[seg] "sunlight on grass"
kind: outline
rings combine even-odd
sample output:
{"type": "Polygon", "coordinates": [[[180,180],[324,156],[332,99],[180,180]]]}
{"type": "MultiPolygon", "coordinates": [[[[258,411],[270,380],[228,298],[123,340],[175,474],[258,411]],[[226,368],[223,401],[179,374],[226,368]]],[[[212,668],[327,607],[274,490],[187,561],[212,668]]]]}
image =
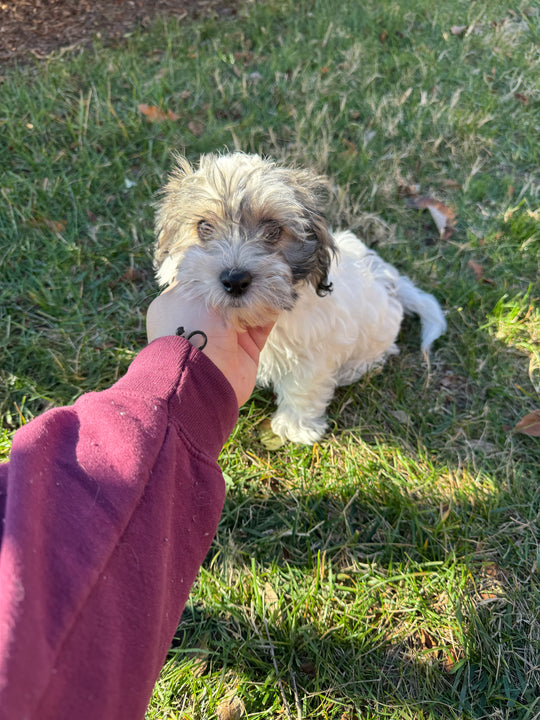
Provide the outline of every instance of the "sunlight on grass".
{"type": "Polygon", "coordinates": [[[539,334],[540,322],[540,311],[528,303],[528,295],[523,298],[518,298],[513,301],[504,297],[496,304],[490,319],[490,326],[494,328],[495,336],[498,340],[503,341],[505,345],[518,351],[529,358],[529,377],[537,392],[540,392],[540,338],[539,334]]]}
{"type": "Polygon", "coordinates": [[[270,453],[261,442],[261,430],[274,409],[271,394],[256,390],[221,455],[228,494],[218,534],[195,586],[149,708],[146,718],[213,719],[222,700],[237,695],[251,720],[278,718],[350,720],[423,718],[533,720],[540,711],[537,689],[540,685],[540,534],[537,438],[516,435],[509,428],[539,404],[539,279],[538,7],[520,0],[499,4],[457,0],[436,4],[423,0],[378,3],[274,0],[238,6],[238,19],[164,20],[119,42],[3,70],[0,151],[4,172],[0,194],[0,353],[0,457],[6,458],[14,430],[44,409],[113,383],[145,342],[143,313],[157,291],[152,272],[153,201],[170,168],[173,149],[196,160],[199,153],[239,148],[327,173],[333,190],[327,214],[334,226],[350,226],[381,254],[439,298],[447,315],[449,332],[436,343],[428,368],[418,350],[418,322],[406,318],[399,340],[401,351],[382,371],[338,391],[329,409],[330,433],[312,448],[285,445],[270,453]],[[458,216],[454,234],[442,241],[429,215],[410,208],[404,200],[411,189],[449,205],[458,216]],[[155,108],[153,122],[140,106],[155,108]]]}

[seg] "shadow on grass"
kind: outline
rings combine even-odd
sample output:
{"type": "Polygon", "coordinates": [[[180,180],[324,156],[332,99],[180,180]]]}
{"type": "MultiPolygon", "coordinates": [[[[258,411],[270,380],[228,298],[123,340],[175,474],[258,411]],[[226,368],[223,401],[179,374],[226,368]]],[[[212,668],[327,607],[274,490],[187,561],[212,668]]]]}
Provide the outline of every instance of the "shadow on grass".
{"type": "MultiPolygon", "coordinates": [[[[406,352],[380,375],[338,391],[329,413],[341,435],[314,448],[291,448],[269,454],[257,443],[255,427],[244,428],[226,457],[226,472],[233,474],[218,534],[193,595],[193,603],[184,613],[172,655],[181,664],[204,639],[206,657],[200,673],[233,684],[254,717],[274,703],[286,717],[356,719],[365,718],[502,718],[524,720],[538,717],[540,677],[540,590],[537,565],[540,534],[532,439],[509,436],[500,411],[508,401],[507,413],[515,411],[515,397],[496,397],[493,409],[481,412],[491,388],[484,378],[451,373],[459,364],[441,359],[432,370],[431,385],[425,389],[423,373],[406,352]],[[413,395],[417,414],[405,419],[399,411],[413,395]],[[250,456],[253,465],[234,463],[234,446],[250,456]],[[361,431],[343,428],[355,420],[361,431]]],[[[513,352],[492,338],[484,337],[489,357],[516,361],[513,352]]],[[[272,412],[270,395],[258,394],[250,424],[272,412]]]]}
{"type": "MultiPolygon", "coordinates": [[[[452,511],[472,516],[467,538],[459,536],[458,525],[442,534],[434,519],[440,512],[424,501],[411,503],[410,496],[392,497],[391,504],[379,503],[350,487],[339,495],[303,489],[296,492],[296,509],[278,491],[264,499],[258,492],[234,491],[227,501],[219,533],[199,582],[198,600],[184,612],[173,653],[180,660],[203,640],[209,654],[201,674],[233,675],[244,688],[247,712],[261,712],[262,691],[279,698],[289,716],[343,718],[350,707],[351,717],[532,718],[538,710],[538,623],[533,629],[534,615],[515,577],[489,558],[494,546],[478,550],[478,543],[488,543],[473,529],[483,514],[465,505],[452,511]],[[225,589],[213,586],[213,574],[228,578],[225,589]]],[[[540,596],[531,583],[529,601],[540,596]]],[[[496,503],[486,513],[503,509],[496,503]]],[[[501,529],[491,522],[494,535],[501,529]]]]}

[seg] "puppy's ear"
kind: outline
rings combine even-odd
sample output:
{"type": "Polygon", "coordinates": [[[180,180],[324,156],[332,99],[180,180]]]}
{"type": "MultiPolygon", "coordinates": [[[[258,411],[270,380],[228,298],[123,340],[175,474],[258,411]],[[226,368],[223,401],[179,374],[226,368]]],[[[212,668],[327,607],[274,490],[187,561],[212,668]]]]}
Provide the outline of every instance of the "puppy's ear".
{"type": "Polygon", "coordinates": [[[309,269],[306,278],[315,288],[318,295],[323,296],[332,291],[332,285],[329,281],[328,275],[333,257],[336,252],[336,246],[329,228],[327,220],[322,210],[327,203],[329,192],[329,181],[323,176],[319,176],[304,170],[291,170],[296,198],[302,205],[304,219],[307,225],[305,238],[308,245],[314,244],[314,248],[305,267],[309,269]]]}
{"type": "Polygon", "coordinates": [[[183,197],[186,180],[194,174],[194,169],[186,158],[176,152],[173,156],[175,165],[170,173],[166,184],[161,190],[155,205],[156,212],[154,225],[156,241],[154,259],[157,268],[164,261],[178,237],[185,220],[183,213],[185,202],[183,197]]]}
{"type": "Polygon", "coordinates": [[[309,278],[316,290],[317,295],[323,296],[332,291],[332,284],[328,278],[331,263],[336,251],[336,247],[332,236],[329,230],[326,218],[319,213],[315,217],[311,216],[310,221],[311,233],[311,237],[316,239],[316,248],[315,252],[316,264],[309,278]]]}

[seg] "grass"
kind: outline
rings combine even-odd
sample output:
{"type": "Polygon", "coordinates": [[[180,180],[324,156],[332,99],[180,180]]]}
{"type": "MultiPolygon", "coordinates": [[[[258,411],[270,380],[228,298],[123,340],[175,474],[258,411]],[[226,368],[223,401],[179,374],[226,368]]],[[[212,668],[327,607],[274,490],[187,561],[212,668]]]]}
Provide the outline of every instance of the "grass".
{"type": "Polygon", "coordinates": [[[538,4],[520,0],[499,4],[460,0],[436,4],[422,0],[377,3],[271,0],[242,6],[237,20],[162,21],[115,44],[2,71],[0,157],[4,171],[0,202],[0,261],[1,411],[0,457],[6,458],[15,428],[51,405],[68,403],[83,392],[108,385],[121,375],[144,342],[144,311],[156,289],[151,276],[152,200],[170,166],[170,150],[181,149],[195,160],[199,153],[236,147],[315,167],[329,175],[335,190],[329,211],[333,224],[351,226],[390,261],[438,296],[446,311],[450,330],[436,345],[428,372],[418,352],[418,324],[406,321],[400,341],[402,352],[382,371],[338,392],[330,408],[331,433],[315,448],[285,446],[270,453],[261,442],[261,428],[273,409],[271,395],[256,391],[221,456],[229,492],[218,534],[194,589],[146,718],[213,718],[224,699],[236,694],[250,718],[314,718],[344,720],[442,718],[530,720],[540,717],[540,557],[538,440],[511,431],[521,417],[539,406],[539,279],[538,4]],[[401,194],[411,186],[456,208],[458,223],[452,238],[442,242],[429,216],[409,209],[401,194]],[[137,108],[142,103],[175,113],[179,119],[149,124],[137,108]]]}

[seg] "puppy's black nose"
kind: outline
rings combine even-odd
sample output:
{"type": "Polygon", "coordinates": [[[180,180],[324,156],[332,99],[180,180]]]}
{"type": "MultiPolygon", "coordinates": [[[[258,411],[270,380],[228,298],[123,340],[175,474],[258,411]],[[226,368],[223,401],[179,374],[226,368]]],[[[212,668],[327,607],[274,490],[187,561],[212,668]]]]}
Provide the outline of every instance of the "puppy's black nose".
{"type": "Polygon", "coordinates": [[[244,269],[233,268],[222,271],[219,278],[226,291],[231,295],[237,297],[242,295],[246,292],[250,285],[252,280],[252,276],[250,272],[244,269]]]}

